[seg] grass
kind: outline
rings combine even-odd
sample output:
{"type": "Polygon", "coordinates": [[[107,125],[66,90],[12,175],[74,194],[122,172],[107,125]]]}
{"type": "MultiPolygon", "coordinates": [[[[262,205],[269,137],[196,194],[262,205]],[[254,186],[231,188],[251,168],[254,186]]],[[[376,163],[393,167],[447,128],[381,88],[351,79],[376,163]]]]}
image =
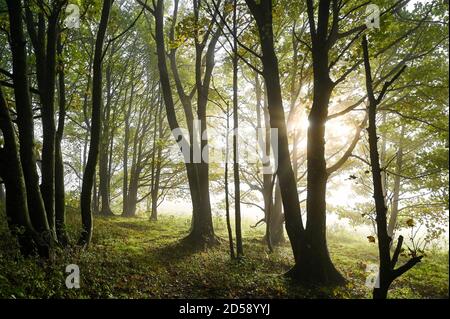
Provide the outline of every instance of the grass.
{"type": "MultiPolygon", "coordinates": [[[[366,265],[378,263],[376,246],[340,228],[329,229],[329,249],[335,264],[349,281],[345,287],[307,289],[294,284],[281,275],[292,266],[292,255],[288,242],[269,254],[262,240],[264,226],[257,229],[250,228],[248,223],[244,224],[244,244],[245,258],[239,261],[232,261],[229,257],[225,222],[215,217],[214,221],[217,234],[224,239],[222,244],[207,251],[193,251],[180,245],[179,240],[187,234],[189,227],[189,218],[161,215],[159,222],[150,222],[146,219],[117,217],[109,218],[95,217],[93,242],[87,251],[75,247],[57,253],[49,262],[34,258],[22,258],[18,253],[14,242],[8,234],[2,217],[0,227],[0,298],[371,298],[371,290],[365,286],[367,274],[366,265]],[[67,289],[65,285],[65,267],[69,264],[77,264],[80,269],[81,280],[80,289],[67,289]]],[[[389,298],[448,298],[448,252],[430,251],[418,266],[393,283],[389,298]]],[[[76,238],[80,225],[78,214],[71,212],[68,216],[68,231],[72,238],[76,238]]]]}

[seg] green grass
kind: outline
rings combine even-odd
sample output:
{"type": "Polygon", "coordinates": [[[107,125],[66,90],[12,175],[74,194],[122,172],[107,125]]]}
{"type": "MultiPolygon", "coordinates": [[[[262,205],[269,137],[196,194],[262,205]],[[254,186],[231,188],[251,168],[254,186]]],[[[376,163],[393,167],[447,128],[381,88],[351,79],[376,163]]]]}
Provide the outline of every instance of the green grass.
{"type": "MultiPolygon", "coordinates": [[[[329,246],[333,261],[348,280],[348,284],[344,287],[307,289],[294,284],[281,275],[292,266],[292,254],[288,243],[278,248],[270,255],[262,239],[264,226],[257,229],[250,228],[248,223],[244,224],[244,242],[245,258],[240,261],[230,261],[225,224],[223,220],[215,218],[216,233],[223,239],[222,244],[207,251],[194,251],[180,245],[179,240],[187,234],[189,227],[189,218],[162,215],[157,223],[140,218],[95,218],[93,242],[87,251],[73,248],[55,253],[50,261],[20,257],[14,243],[8,234],[4,220],[0,224],[0,298],[7,298],[371,298],[371,291],[365,286],[366,264],[377,263],[377,247],[340,228],[329,229],[329,246]],[[67,289],[65,285],[65,267],[69,264],[76,264],[80,267],[81,279],[81,289],[67,289]]],[[[448,298],[448,252],[431,251],[418,266],[393,283],[389,298],[448,298]]],[[[80,225],[78,214],[68,213],[68,230],[73,240],[77,236],[80,225]]]]}

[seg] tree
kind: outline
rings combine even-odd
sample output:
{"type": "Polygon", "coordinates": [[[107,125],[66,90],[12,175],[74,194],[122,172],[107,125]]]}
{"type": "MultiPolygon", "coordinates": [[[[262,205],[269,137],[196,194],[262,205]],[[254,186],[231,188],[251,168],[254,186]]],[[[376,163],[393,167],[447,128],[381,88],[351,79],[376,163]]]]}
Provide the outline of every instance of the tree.
{"type": "Polygon", "coordinates": [[[28,207],[33,208],[30,218],[34,228],[42,239],[42,244],[38,245],[40,256],[49,256],[50,247],[53,243],[46,213],[39,186],[39,177],[37,172],[34,133],[33,111],[31,101],[28,74],[26,44],[23,28],[22,18],[23,12],[23,6],[21,1],[7,1],[11,34],[11,48],[13,64],[13,72],[12,76],[14,85],[14,92],[17,115],[17,124],[19,133],[20,153],[20,158],[25,180],[28,207]]]}
{"type": "Polygon", "coordinates": [[[271,127],[278,129],[278,157],[279,161],[277,169],[277,174],[281,189],[285,214],[286,229],[290,240],[296,265],[300,265],[302,261],[301,256],[304,231],[297,192],[296,182],[290,159],[287,131],[283,107],[278,65],[278,60],[275,52],[272,23],[272,1],[261,1],[258,3],[252,0],[245,0],[257,24],[261,45],[261,49],[263,53],[260,57],[263,67],[263,75],[266,85],[268,103],[268,107],[271,127]]]}
{"type": "Polygon", "coordinates": [[[38,20],[36,24],[31,2],[28,0],[25,3],[26,25],[36,57],[36,75],[41,106],[41,112],[43,131],[43,138],[42,161],[41,167],[42,171],[42,184],[40,186],[47,216],[47,221],[52,234],[56,241],[55,214],[55,146],[56,142],[55,103],[56,66],[58,33],[60,16],[63,7],[66,3],[66,0],[55,1],[46,10],[43,1],[37,1],[38,13],[37,12],[38,20]]]}
{"type": "Polygon", "coordinates": [[[102,103],[102,62],[104,54],[104,50],[103,46],[110,12],[113,0],[104,0],[103,3],[101,17],[96,39],[93,63],[92,98],[92,115],[90,133],[91,138],[90,141],[89,152],[85,170],[83,176],[83,181],[80,201],[82,221],[82,232],[78,244],[86,246],[90,243],[92,236],[92,230],[93,226],[92,219],[92,209],[91,205],[92,195],[92,188],[94,183],[95,169],[97,163],[100,139],[102,103]]]}
{"type": "Polygon", "coordinates": [[[239,120],[238,115],[238,55],[237,32],[238,28],[237,21],[237,1],[235,0],[233,4],[233,37],[234,41],[233,46],[233,120],[234,124],[233,145],[233,168],[234,180],[235,202],[235,212],[236,234],[236,250],[238,259],[243,256],[243,252],[241,222],[240,189],[240,175],[238,153],[239,120]]]}
{"type": "MultiPolygon", "coordinates": [[[[195,74],[194,87],[190,93],[186,93],[180,78],[176,60],[177,45],[175,45],[175,26],[178,15],[178,1],[175,1],[171,27],[169,36],[172,43],[169,53],[169,59],[179,99],[183,107],[189,134],[189,140],[182,136],[174,136],[181,145],[189,145],[189,154],[185,158],[185,163],[193,208],[193,214],[191,231],[186,240],[196,246],[205,246],[217,243],[213,228],[209,188],[209,166],[202,155],[199,163],[193,158],[194,148],[199,148],[194,142],[194,118],[192,106],[192,99],[197,92],[197,118],[200,122],[200,130],[202,138],[200,144],[203,155],[208,152],[208,145],[206,115],[206,108],[208,101],[209,88],[214,64],[216,45],[221,32],[221,28],[213,29],[214,23],[209,23],[206,27],[206,31],[201,39],[197,28],[200,24],[200,2],[193,1],[194,9],[194,31],[188,31],[188,36],[192,37],[195,45],[195,63],[194,70],[195,74]]],[[[164,30],[164,5],[162,1],[156,1],[154,9],[139,1],[146,9],[152,13],[155,19],[155,38],[157,49],[158,65],[167,118],[172,131],[177,133],[180,128],[175,109],[166,59],[166,50],[164,30]]]]}
{"type": "Polygon", "coordinates": [[[368,109],[369,119],[369,125],[368,129],[370,154],[370,160],[372,172],[374,195],[376,210],[376,221],[380,262],[378,284],[374,289],[373,294],[374,299],[385,299],[390,285],[397,278],[421,261],[424,256],[418,256],[417,252],[413,252],[412,258],[405,264],[395,269],[401,250],[403,241],[403,237],[399,235],[396,248],[391,259],[390,250],[391,243],[394,239],[388,234],[387,219],[387,210],[385,197],[382,182],[379,154],[377,149],[378,139],[376,125],[376,118],[377,108],[389,88],[404,71],[406,66],[401,67],[399,71],[388,81],[384,85],[379,95],[375,97],[373,85],[368,47],[368,42],[364,36],[362,43],[364,56],[364,60],[366,79],[366,88],[369,101],[368,109]]]}
{"type": "Polygon", "coordinates": [[[5,185],[6,191],[5,204],[9,228],[12,234],[17,237],[20,247],[22,253],[27,256],[33,252],[34,248],[33,238],[39,238],[32,226],[28,209],[25,184],[15,131],[9,112],[10,112],[4,96],[2,87],[0,85],[0,129],[3,135],[3,146],[0,150],[0,175],[5,185]]]}

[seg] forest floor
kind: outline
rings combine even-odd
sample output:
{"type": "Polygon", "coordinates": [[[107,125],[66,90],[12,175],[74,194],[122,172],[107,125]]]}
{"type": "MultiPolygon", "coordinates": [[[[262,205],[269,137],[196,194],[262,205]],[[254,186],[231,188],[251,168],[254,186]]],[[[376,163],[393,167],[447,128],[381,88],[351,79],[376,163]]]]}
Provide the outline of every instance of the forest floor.
{"type": "MultiPolygon", "coordinates": [[[[214,219],[217,234],[224,239],[222,244],[207,251],[194,251],[180,244],[178,240],[187,234],[189,227],[189,218],[161,215],[159,222],[151,222],[144,218],[95,217],[93,242],[87,251],[73,248],[58,253],[49,261],[20,257],[7,231],[3,216],[0,225],[0,298],[371,298],[371,290],[365,286],[366,278],[370,273],[365,271],[368,264],[377,264],[377,245],[368,242],[366,238],[356,238],[354,234],[337,227],[328,230],[329,248],[335,264],[348,280],[347,286],[335,288],[302,288],[281,276],[292,264],[292,253],[287,242],[270,254],[262,240],[264,227],[250,228],[248,223],[244,225],[244,245],[245,257],[239,261],[232,261],[229,256],[225,222],[221,219],[214,219]],[[65,267],[69,264],[78,264],[80,271],[80,289],[67,289],[65,285],[65,267]]],[[[389,298],[448,298],[449,268],[448,251],[431,250],[418,266],[394,282],[389,293],[389,298]]],[[[68,232],[74,239],[81,226],[78,214],[68,213],[68,232]]]]}

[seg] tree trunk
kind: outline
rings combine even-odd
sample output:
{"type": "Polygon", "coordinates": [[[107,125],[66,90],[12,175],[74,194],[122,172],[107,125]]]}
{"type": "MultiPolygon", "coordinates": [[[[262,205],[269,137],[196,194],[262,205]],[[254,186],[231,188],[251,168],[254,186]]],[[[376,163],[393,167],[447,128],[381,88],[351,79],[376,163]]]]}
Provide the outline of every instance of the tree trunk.
{"type": "Polygon", "coordinates": [[[44,15],[43,11],[37,14],[37,23],[34,22],[34,15],[30,7],[30,3],[26,3],[26,19],[28,31],[34,50],[36,58],[36,75],[41,105],[41,114],[43,134],[43,140],[41,170],[42,182],[40,186],[47,216],[48,223],[51,231],[52,236],[56,239],[55,196],[56,134],[55,111],[56,60],[57,54],[58,25],[62,6],[62,2],[57,1],[48,7],[49,13],[44,15]]]}
{"type": "Polygon", "coordinates": [[[286,228],[290,241],[296,264],[300,262],[301,251],[302,249],[303,227],[297,190],[296,183],[290,159],[287,131],[283,106],[282,101],[281,89],[278,65],[278,60],[275,53],[272,23],[272,2],[267,0],[261,0],[258,4],[253,0],[245,0],[257,24],[263,54],[261,58],[263,66],[263,75],[266,85],[268,106],[270,117],[270,127],[278,130],[277,144],[278,148],[278,154],[277,173],[280,184],[286,221],[286,228]]]}
{"type": "Polygon", "coordinates": [[[233,171],[235,195],[235,217],[237,256],[239,258],[243,256],[243,251],[241,221],[240,191],[240,170],[238,150],[239,121],[238,116],[238,66],[237,27],[237,1],[234,0],[233,9],[233,37],[234,41],[233,46],[233,114],[234,129],[233,140],[233,171]]]}
{"type": "MultiPolygon", "coordinates": [[[[133,80],[131,91],[130,98],[125,116],[124,150],[123,153],[123,172],[122,201],[122,215],[126,215],[128,192],[128,174],[129,176],[128,167],[128,155],[130,139],[130,128],[129,128],[134,92],[134,82],[133,80]]],[[[134,80],[134,76],[131,78],[134,80]]]]}
{"type": "Polygon", "coordinates": [[[0,175],[5,185],[6,192],[5,203],[5,209],[9,228],[11,232],[18,240],[21,252],[25,256],[30,255],[34,249],[33,237],[37,237],[31,223],[28,210],[24,177],[17,143],[14,129],[7,104],[0,85],[0,129],[2,132],[4,143],[3,148],[0,148],[0,175]],[[26,231],[21,231],[22,228],[26,231]]]}
{"type": "Polygon", "coordinates": [[[0,182],[0,203],[1,205],[5,205],[5,199],[6,201],[5,194],[6,196],[5,191],[4,182],[2,179],[0,182]]]}
{"type": "MultiPolygon", "coordinates": [[[[296,265],[286,274],[299,282],[307,284],[323,284],[327,285],[342,284],[344,280],[332,263],[328,252],[326,240],[326,207],[325,196],[327,177],[324,153],[324,134],[328,103],[331,91],[331,81],[328,75],[328,58],[324,42],[321,49],[313,56],[314,76],[314,101],[310,116],[310,127],[308,131],[308,175],[307,226],[305,231],[303,226],[297,190],[297,185],[290,158],[287,130],[282,100],[278,63],[274,46],[272,15],[272,0],[262,0],[258,2],[253,0],[245,0],[256,21],[260,38],[262,53],[263,74],[266,85],[271,127],[278,129],[278,174],[285,216],[286,228],[293,252],[296,265]]],[[[321,1],[319,11],[324,11],[323,4],[326,3],[321,1]]]]}
{"type": "Polygon", "coordinates": [[[405,133],[406,128],[404,124],[401,129],[400,138],[398,144],[398,148],[396,158],[396,165],[394,179],[394,185],[392,201],[390,216],[388,226],[388,236],[393,239],[395,229],[397,224],[397,220],[399,208],[399,199],[401,187],[401,177],[403,165],[403,140],[405,133]]]}
{"type": "Polygon", "coordinates": [[[130,182],[128,190],[127,203],[126,214],[123,216],[130,217],[134,217],[136,216],[136,212],[138,200],[138,188],[140,171],[140,167],[132,167],[131,169],[130,182]]]}
{"type": "Polygon", "coordinates": [[[157,113],[158,139],[154,141],[154,145],[156,142],[156,153],[152,165],[153,165],[152,172],[152,178],[151,201],[151,213],[150,220],[157,221],[158,217],[158,211],[157,213],[158,205],[159,191],[161,171],[162,161],[162,144],[161,144],[163,137],[163,118],[162,114],[163,108],[163,104],[161,100],[160,105],[157,113]]]}
{"type": "Polygon", "coordinates": [[[373,196],[375,201],[376,215],[376,222],[378,242],[379,260],[380,258],[379,269],[378,285],[373,289],[373,299],[385,299],[389,288],[392,282],[397,278],[420,262],[423,256],[417,256],[415,252],[411,252],[412,256],[407,263],[395,269],[396,264],[401,251],[403,241],[403,237],[399,236],[396,248],[391,259],[390,249],[392,240],[388,233],[387,224],[387,210],[383,186],[379,154],[378,151],[378,140],[376,122],[377,108],[389,88],[402,73],[406,66],[403,66],[394,76],[390,81],[386,82],[377,98],[374,95],[367,39],[364,37],[362,42],[366,80],[366,89],[369,102],[368,109],[368,118],[369,124],[368,128],[370,160],[373,182],[373,196]]]}
{"type": "MultiPolygon", "coordinates": [[[[100,141],[99,156],[99,189],[101,201],[101,205],[100,214],[106,216],[110,216],[114,215],[110,207],[110,187],[109,183],[110,179],[109,166],[109,143],[112,138],[110,125],[111,113],[111,75],[112,71],[111,62],[111,56],[105,71],[106,81],[106,101],[102,115],[102,128],[100,141]]],[[[114,51],[112,47],[110,51],[114,51]]]]}
{"type": "Polygon", "coordinates": [[[93,67],[92,113],[91,126],[90,133],[91,137],[87,162],[83,178],[81,197],[80,201],[82,221],[82,231],[79,243],[81,245],[88,246],[91,240],[93,227],[92,220],[91,202],[92,198],[92,191],[95,175],[95,170],[97,163],[100,139],[101,127],[102,101],[102,69],[103,47],[106,31],[108,23],[109,15],[113,0],[104,0],[102,9],[101,18],[97,34],[95,47],[93,67]]]}
{"type": "Polygon", "coordinates": [[[39,186],[39,176],[37,172],[35,151],[34,130],[33,114],[29,89],[26,47],[26,41],[24,36],[22,19],[23,11],[21,1],[9,0],[7,2],[9,14],[11,46],[13,61],[13,73],[14,91],[17,114],[17,124],[19,132],[20,152],[20,158],[24,174],[28,206],[31,212],[30,216],[33,226],[43,239],[47,247],[41,246],[40,254],[48,257],[50,245],[52,241],[51,234],[39,186]]]}
{"type": "Polygon", "coordinates": [[[334,266],[329,255],[326,238],[326,189],[328,177],[325,156],[325,126],[328,114],[328,106],[332,88],[332,84],[328,74],[328,54],[324,48],[319,46],[315,55],[313,53],[314,65],[314,84],[313,103],[311,111],[309,115],[309,124],[307,138],[307,168],[308,172],[307,177],[307,222],[304,246],[304,255],[299,266],[299,274],[304,282],[308,283],[339,284],[343,283],[344,279],[334,266]]]}
{"type": "MultiPolygon", "coordinates": [[[[58,127],[56,133],[55,156],[55,219],[56,233],[58,241],[62,246],[66,246],[68,243],[68,239],[65,222],[66,217],[65,214],[65,195],[64,172],[64,167],[61,146],[63,135],[65,122],[66,108],[65,79],[64,66],[62,61],[58,68],[59,100],[59,108],[58,127]]],[[[58,55],[61,56],[63,50],[60,37],[58,39],[58,55]]]]}
{"type": "MultiPolygon", "coordinates": [[[[303,245],[304,249],[302,258],[298,268],[300,280],[307,283],[320,283],[330,285],[343,284],[345,280],[332,263],[327,247],[326,234],[326,188],[328,178],[325,155],[325,126],[328,114],[328,107],[333,87],[333,83],[329,76],[329,53],[328,32],[331,1],[319,1],[318,12],[317,32],[314,25],[310,26],[311,30],[312,46],[313,70],[314,75],[313,104],[309,116],[309,124],[307,136],[307,219],[305,238],[303,245]]],[[[314,22],[314,17],[310,15],[310,19],[314,22]]]]}
{"type": "Polygon", "coordinates": [[[228,179],[229,171],[229,138],[230,122],[229,105],[227,102],[226,116],[227,120],[226,121],[226,135],[225,164],[224,173],[225,195],[225,199],[226,221],[227,229],[229,244],[229,251],[231,259],[235,259],[235,254],[232,229],[230,217],[229,191],[229,183],[228,179]]]}
{"type": "Polygon", "coordinates": [[[278,181],[275,186],[275,197],[271,216],[270,221],[270,229],[271,241],[272,245],[276,246],[281,244],[285,242],[284,233],[284,216],[282,212],[282,202],[281,191],[278,181]]]}
{"type": "MultiPolygon", "coordinates": [[[[209,192],[208,163],[191,163],[192,156],[185,158],[185,163],[191,196],[193,211],[193,215],[190,233],[183,241],[199,247],[203,247],[217,243],[213,228],[209,192]]],[[[166,62],[166,55],[164,29],[164,4],[162,0],[158,0],[154,9],[156,46],[157,46],[158,67],[166,112],[170,128],[174,132],[178,131],[180,127],[176,115],[169,75],[166,62]]],[[[206,90],[200,88],[197,94],[199,95],[198,108],[198,117],[201,122],[201,131],[205,133],[206,117],[205,108],[208,96],[206,90]]],[[[194,134],[190,133],[191,141],[186,140],[184,136],[179,136],[175,134],[175,138],[180,145],[191,145],[190,155],[192,155],[192,137],[194,134]]],[[[196,63],[196,67],[199,72],[195,72],[198,78],[200,75],[202,62],[197,55],[196,63]]],[[[210,56],[206,60],[207,69],[211,70],[211,55],[214,56],[214,47],[209,52],[210,56]]],[[[207,140],[202,140],[201,147],[207,146],[207,140]]],[[[192,122],[187,119],[188,127],[191,128],[192,122]]],[[[209,81],[204,81],[205,87],[209,87],[209,81]]],[[[190,110],[185,110],[186,116],[189,115],[190,110]]],[[[199,81],[197,78],[197,85],[199,81]]]]}

